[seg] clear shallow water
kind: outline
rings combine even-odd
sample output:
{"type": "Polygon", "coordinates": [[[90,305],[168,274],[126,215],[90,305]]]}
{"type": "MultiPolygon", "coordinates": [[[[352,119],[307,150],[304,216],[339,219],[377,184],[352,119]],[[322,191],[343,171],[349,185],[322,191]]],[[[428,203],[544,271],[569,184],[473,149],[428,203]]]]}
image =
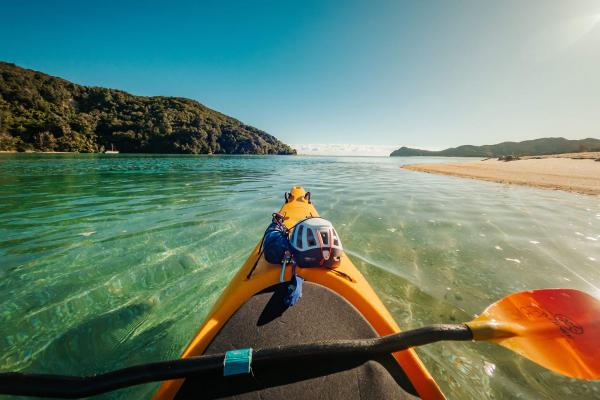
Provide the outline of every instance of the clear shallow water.
{"type": "MultiPolygon", "coordinates": [[[[417,159],[329,157],[259,157],[0,154],[0,369],[73,374],[91,374],[148,361],[176,358],[194,333],[216,298],[261,236],[271,213],[282,205],[283,192],[298,184],[310,189],[320,214],[333,221],[352,260],[371,282],[402,327],[411,328],[431,323],[468,321],[490,303],[511,292],[544,287],[572,287],[600,295],[600,198],[407,171],[398,167],[417,159]]],[[[600,398],[600,384],[577,381],[553,374],[503,349],[482,343],[440,343],[417,350],[449,399],[572,398],[600,398]]],[[[103,398],[147,398],[157,385],[145,385],[113,393],[103,398]]]]}

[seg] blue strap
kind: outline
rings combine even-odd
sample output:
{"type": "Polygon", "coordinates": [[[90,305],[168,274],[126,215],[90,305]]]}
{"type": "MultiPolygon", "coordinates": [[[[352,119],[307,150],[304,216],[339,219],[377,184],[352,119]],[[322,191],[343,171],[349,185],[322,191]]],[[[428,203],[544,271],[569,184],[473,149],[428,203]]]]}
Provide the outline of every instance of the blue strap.
{"type": "Polygon", "coordinates": [[[299,276],[294,273],[290,282],[287,288],[288,292],[284,299],[284,304],[288,307],[295,305],[302,296],[302,287],[304,280],[303,278],[299,276]]]}
{"type": "Polygon", "coordinates": [[[284,258],[283,262],[282,260],[282,267],[280,275],[280,282],[284,282],[284,278],[286,265],[288,261],[287,258],[284,258]]]}
{"type": "Polygon", "coordinates": [[[226,352],[225,357],[223,362],[224,368],[223,376],[226,376],[242,374],[246,373],[250,373],[251,369],[252,355],[252,348],[247,348],[245,349],[239,349],[233,350],[226,352]]]}

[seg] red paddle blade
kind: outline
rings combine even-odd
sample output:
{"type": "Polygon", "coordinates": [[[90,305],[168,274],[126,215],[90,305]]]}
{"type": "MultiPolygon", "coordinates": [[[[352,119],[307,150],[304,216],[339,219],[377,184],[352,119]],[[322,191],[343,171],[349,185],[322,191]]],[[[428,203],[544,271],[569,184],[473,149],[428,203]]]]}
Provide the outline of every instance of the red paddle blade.
{"type": "Polygon", "coordinates": [[[553,371],[572,377],[589,380],[600,379],[600,301],[584,292],[572,289],[543,289],[517,293],[508,296],[488,307],[478,318],[467,324],[473,331],[474,340],[489,340],[508,348],[537,363],[553,371]]]}

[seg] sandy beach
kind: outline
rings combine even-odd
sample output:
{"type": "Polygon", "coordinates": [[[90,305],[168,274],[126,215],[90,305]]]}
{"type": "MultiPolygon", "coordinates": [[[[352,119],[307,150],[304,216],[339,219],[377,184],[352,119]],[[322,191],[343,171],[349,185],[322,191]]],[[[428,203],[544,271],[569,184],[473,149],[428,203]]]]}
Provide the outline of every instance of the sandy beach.
{"type": "Polygon", "coordinates": [[[519,160],[506,162],[493,159],[469,162],[418,164],[405,165],[401,168],[417,171],[442,174],[509,184],[516,184],[595,195],[600,195],[600,162],[594,160],[600,157],[600,153],[579,153],[575,154],[537,157],[532,157],[519,160]]]}

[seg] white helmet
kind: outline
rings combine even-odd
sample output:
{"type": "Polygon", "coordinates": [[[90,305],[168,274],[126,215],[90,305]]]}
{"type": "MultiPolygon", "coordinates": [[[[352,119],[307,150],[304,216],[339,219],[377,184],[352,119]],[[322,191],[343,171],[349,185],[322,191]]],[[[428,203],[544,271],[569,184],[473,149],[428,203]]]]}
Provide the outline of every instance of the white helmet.
{"type": "Polygon", "coordinates": [[[290,241],[295,260],[300,267],[335,267],[335,263],[339,262],[343,249],[341,241],[331,222],[322,218],[309,218],[295,225],[290,241]]]}

